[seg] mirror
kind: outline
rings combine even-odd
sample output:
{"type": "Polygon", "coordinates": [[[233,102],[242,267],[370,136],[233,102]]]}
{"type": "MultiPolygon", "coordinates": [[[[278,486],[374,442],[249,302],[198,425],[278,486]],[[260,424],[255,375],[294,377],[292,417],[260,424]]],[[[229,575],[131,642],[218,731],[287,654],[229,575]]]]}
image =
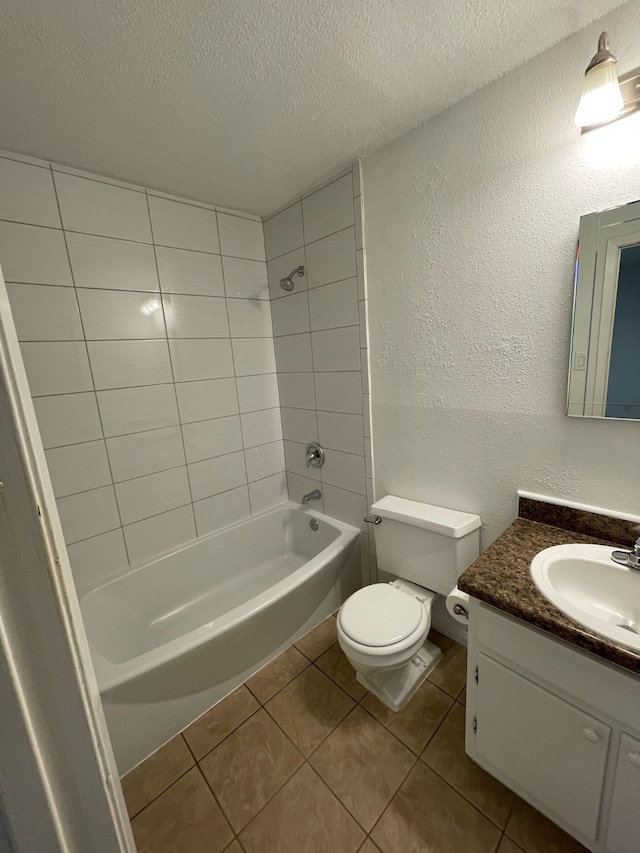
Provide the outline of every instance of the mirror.
{"type": "Polygon", "coordinates": [[[640,420],[640,201],[609,210],[581,217],[576,267],[567,404],[567,415],[572,416],[640,420]]]}

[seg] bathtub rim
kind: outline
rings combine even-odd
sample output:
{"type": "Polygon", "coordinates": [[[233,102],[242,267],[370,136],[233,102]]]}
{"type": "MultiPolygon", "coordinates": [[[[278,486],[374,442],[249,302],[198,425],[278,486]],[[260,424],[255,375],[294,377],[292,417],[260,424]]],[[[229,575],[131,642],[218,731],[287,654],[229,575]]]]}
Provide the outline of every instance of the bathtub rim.
{"type": "Polygon", "coordinates": [[[268,517],[284,510],[292,510],[334,526],[338,531],[337,538],[286,578],[221,616],[178,637],[121,663],[115,663],[104,657],[92,642],[89,632],[87,636],[100,693],[104,694],[148,673],[161,666],[169,663],[226,633],[232,631],[297,588],[327,565],[359,537],[362,531],[358,528],[291,501],[286,501],[262,512],[245,518],[165,552],[82,589],[79,596],[80,606],[87,595],[193,546],[206,542],[256,519],[268,517]]]}

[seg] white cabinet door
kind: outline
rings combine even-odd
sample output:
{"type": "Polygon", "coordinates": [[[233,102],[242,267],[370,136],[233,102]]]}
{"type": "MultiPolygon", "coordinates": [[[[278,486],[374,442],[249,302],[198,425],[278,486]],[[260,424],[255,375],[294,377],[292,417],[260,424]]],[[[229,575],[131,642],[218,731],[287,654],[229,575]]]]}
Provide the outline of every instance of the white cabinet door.
{"type": "Polygon", "coordinates": [[[621,740],[617,763],[607,835],[607,850],[611,853],[636,853],[640,848],[640,742],[623,733],[621,740]]]}
{"type": "Polygon", "coordinates": [[[609,727],[483,654],[479,654],[476,749],[479,757],[483,758],[567,823],[588,838],[596,839],[601,795],[610,733],[609,727]]]}

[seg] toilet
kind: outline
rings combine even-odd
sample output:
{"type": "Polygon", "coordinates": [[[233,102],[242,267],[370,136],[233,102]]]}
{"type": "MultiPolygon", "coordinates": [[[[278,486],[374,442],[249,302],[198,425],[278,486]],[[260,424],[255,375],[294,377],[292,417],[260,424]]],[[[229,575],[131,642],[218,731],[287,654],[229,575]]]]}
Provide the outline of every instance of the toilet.
{"type": "Polygon", "coordinates": [[[339,644],[355,670],[357,680],[395,712],[401,710],[442,657],[442,651],[427,639],[431,623],[432,604],[438,595],[447,596],[455,586],[459,577],[479,555],[479,530],[482,522],[479,516],[388,495],[372,505],[371,512],[381,520],[374,527],[378,568],[395,577],[392,582],[374,584],[358,590],[345,601],[338,614],[337,627],[339,644]]]}

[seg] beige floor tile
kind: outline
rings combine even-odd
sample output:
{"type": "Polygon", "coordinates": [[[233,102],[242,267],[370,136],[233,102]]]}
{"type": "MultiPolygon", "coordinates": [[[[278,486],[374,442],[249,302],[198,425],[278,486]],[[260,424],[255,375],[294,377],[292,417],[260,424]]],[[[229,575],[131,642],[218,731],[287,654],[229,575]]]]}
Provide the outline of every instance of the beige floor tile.
{"type": "Polygon", "coordinates": [[[498,847],[497,853],[523,853],[525,852],[506,836],[503,836],[498,847]]]}
{"type": "Polygon", "coordinates": [[[336,643],[315,661],[316,665],[349,694],[354,699],[358,701],[364,696],[367,691],[356,679],[356,673],[344,654],[338,643],[336,643]]]}
{"type": "Polygon", "coordinates": [[[518,796],[504,833],[527,853],[586,853],[586,848],[554,823],[522,800],[518,796]]]}
{"type": "Polygon", "coordinates": [[[255,712],[260,708],[260,704],[243,684],[218,703],[182,732],[184,737],[196,758],[200,759],[216,746],[255,712]]]}
{"type": "Polygon", "coordinates": [[[459,695],[466,683],[467,650],[464,646],[436,632],[431,632],[430,639],[443,650],[443,657],[428,677],[430,681],[455,698],[459,695]]]}
{"type": "Polygon", "coordinates": [[[370,838],[368,838],[358,852],[359,853],[381,853],[380,849],[372,842],[370,838]]]}
{"type": "Polygon", "coordinates": [[[235,831],[239,832],[256,814],[303,762],[303,758],[265,711],[261,709],[204,758],[200,763],[201,769],[235,831]]]}
{"type": "Polygon", "coordinates": [[[234,840],[226,849],[225,847],[224,853],[244,853],[238,841],[234,840]]]}
{"type": "Polygon", "coordinates": [[[196,763],[181,735],[177,735],[143,762],[123,777],[121,781],[129,817],[133,817],[145,807],[196,763]]]}
{"type": "Polygon", "coordinates": [[[466,755],[464,747],[465,737],[465,708],[456,702],[423,753],[422,760],[501,828],[505,827],[515,796],[511,791],[487,773],[466,755]]]}
{"type": "Polygon", "coordinates": [[[368,694],[360,703],[371,713],[416,754],[420,754],[454,702],[450,696],[426,680],[409,702],[400,712],[394,712],[372,695],[368,694]]]}
{"type": "Polygon", "coordinates": [[[461,703],[464,706],[466,706],[466,684],[465,686],[459,695],[457,699],[457,701],[461,703]]]}
{"type": "Polygon", "coordinates": [[[232,831],[200,772],[196,766],[190,770],[141,812],[131,823],[138,853],[221,853],[233,838],[232,831]]]}
{"type": "Polygon", "coordinates": [[[306,763],[241,833],[240,840],[247,853],[356,853],[364,838],[364,832],[343,806],[306,763]]]}
{"type": "Polygon", "coordinates": [[[423,763],[418,762],[374,828],[372,838],[384,853],[494,853],[501,835],[500,830],[423,763]]]}
{"type": "Polygon", "coordinates": [[[368,833],[416,762],[415,755],[403,745],[369,714],[357,705],[324,742],[309,760],[313,767],[368,833]]]}
{"type": "Polygon", "coordinates": [[[337,630],[335,617],[331,615],[294,644],[311,662],[315,660],[337,641],[337,630]]]}
{"type": "Polygon", "coordinates": [[[354,706],[353,700],[313,665],[301,674],[277,695],[266,704],[266,709],[306,757],[312,752],[338,724],[354,706]]]}
{"type": "Polygon", "coordinates": [[[308,666],[310,661],[293,646],[291,646],[247,681],[246,685],[260,702],[264,704],[308,666]]]}

